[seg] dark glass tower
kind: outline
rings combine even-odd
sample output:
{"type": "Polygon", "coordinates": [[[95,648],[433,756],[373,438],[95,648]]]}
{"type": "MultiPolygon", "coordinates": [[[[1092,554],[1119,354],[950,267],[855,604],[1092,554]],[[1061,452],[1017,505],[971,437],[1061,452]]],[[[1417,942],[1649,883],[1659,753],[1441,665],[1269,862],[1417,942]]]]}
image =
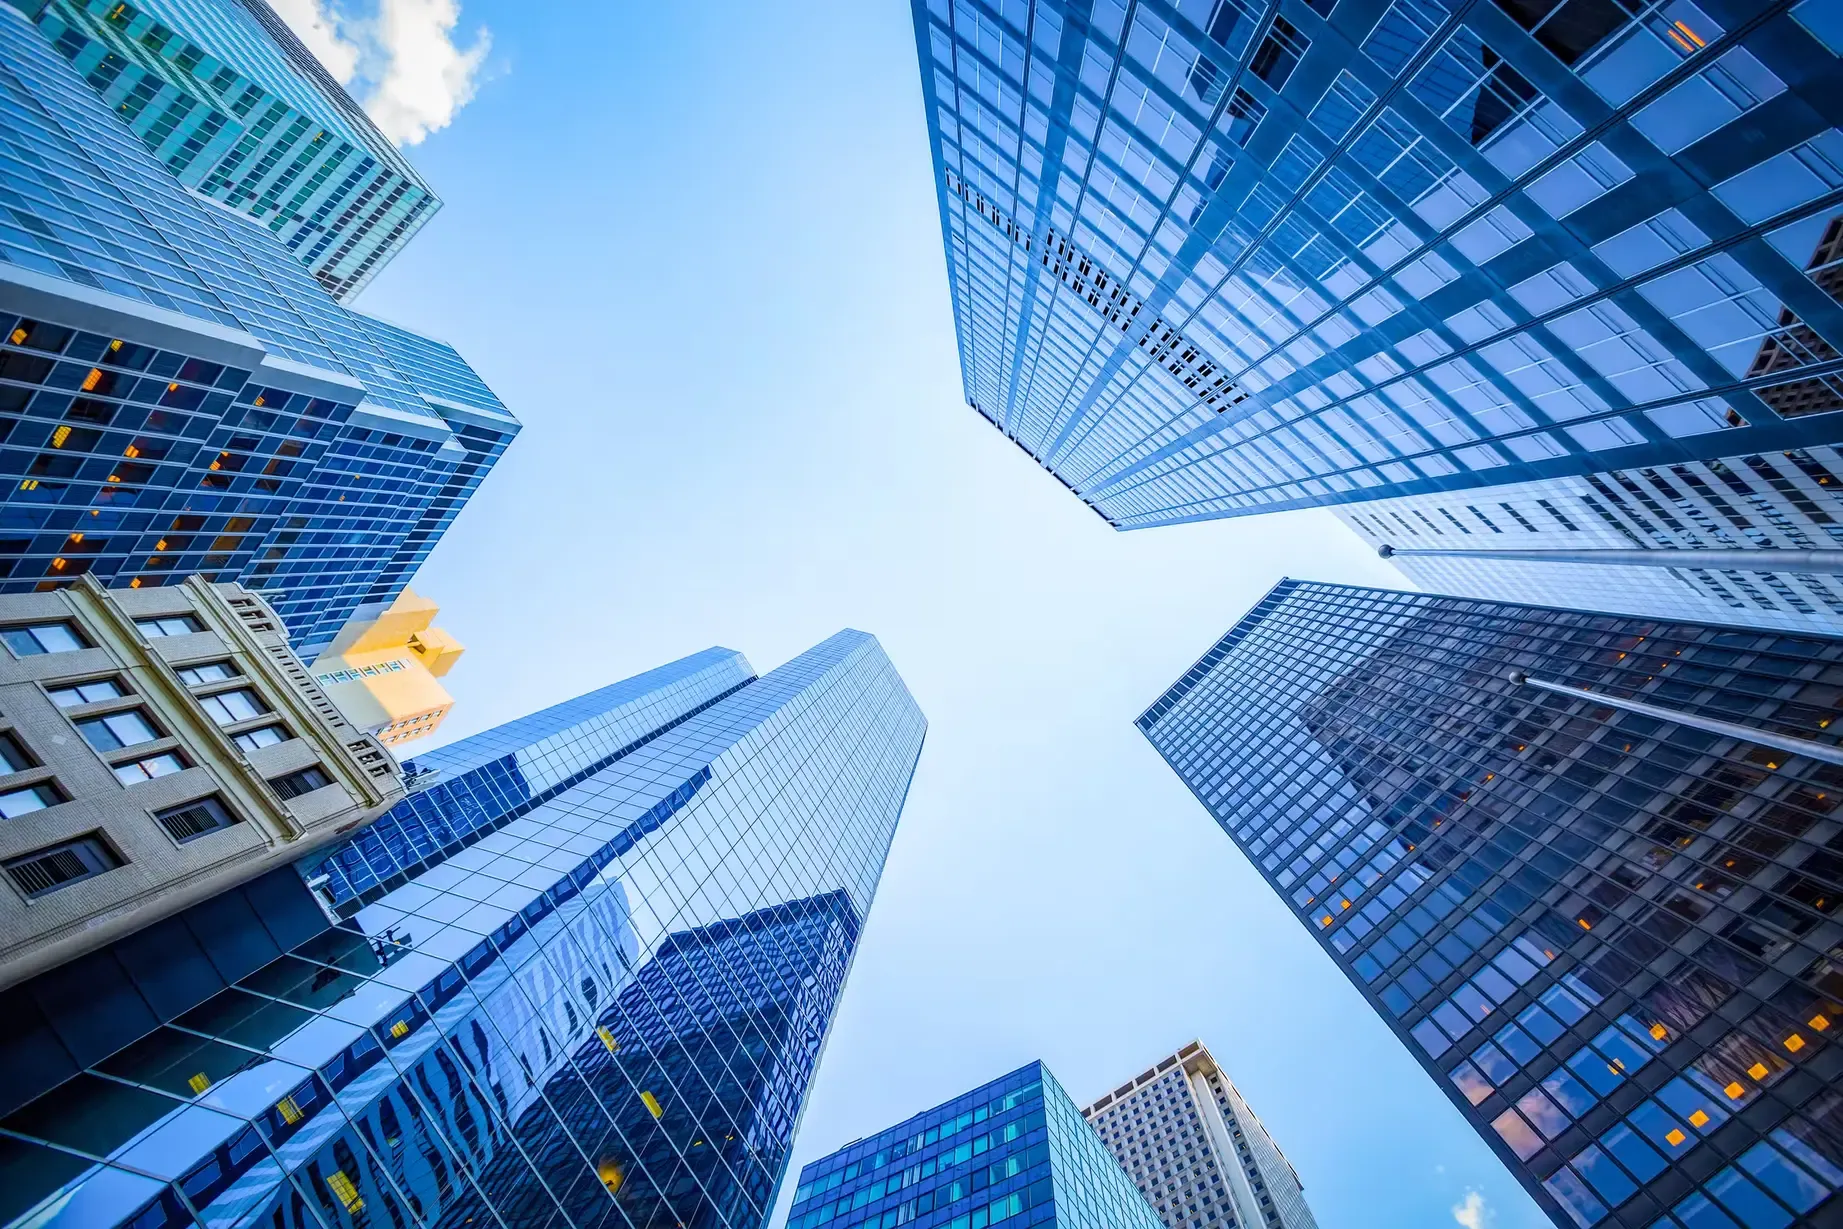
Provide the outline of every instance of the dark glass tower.
{"type": "Polygon", "coordinates": [[[1032,1063],[809,1164],[802,1171],[786,1229],[887,1229],[910,1224],[919,1229],[1025,1229],[1028,1225],[1069,1229],[1162,1229],[1162,1222],[1049,1071],[1039,1062],[1032,1063]]]}
{"type": "Polygon", "coordinates": [[[1832,1041],[1843,1022],[1843,819],[1842,640],[1288,581],[1277,587],[1138,720],[1144,733],[1557,1224],[1669,1229],[1835,1226],[1843,1200],[1843,1051],[1832,1041]]]}
{"type": "Polygon", "coordinates": [[[417,758],[411,798],[342,843],[0,994],[0,1226],[167,1227],[228,1224],[295,1229],[401,1229],[461,1226],[762,1229],[906,794],[926,723],[874,638],[847,630],[759,679],[739,653],[715,648],[417,758]]]}
{"type": "MultiPolygon", "coordinates": [[[[87,572],[112,587],[160,586],[197,573],[258,588],[288,623],[295,648],[310,661],[362,605],[392,601],[519,429],[518,422],[452,348],[342,307],[268,226],[193,193],[65,56],[89,66],[100,52],[79,38],[55,46],[13,5],[0,3],[0,149],[7,200],[0,226],[0,593],[58,587],[87,572]]],[[[113,12],[127,13],[151,83],[193,44],[130,6],[93,4],[81,11],[106,27],[113,12]]],[[[237,36],[216,54],[242,49],[280,84],[294,77],[241,6],[173,0],[199,23],[218,12],[237,36]]],[[[103,56],[90,75],[112,66],[129,78],[125,58],[103,56]]],[[[60,3],[55,8],[75,21],[78,7],[60,3]]]]}

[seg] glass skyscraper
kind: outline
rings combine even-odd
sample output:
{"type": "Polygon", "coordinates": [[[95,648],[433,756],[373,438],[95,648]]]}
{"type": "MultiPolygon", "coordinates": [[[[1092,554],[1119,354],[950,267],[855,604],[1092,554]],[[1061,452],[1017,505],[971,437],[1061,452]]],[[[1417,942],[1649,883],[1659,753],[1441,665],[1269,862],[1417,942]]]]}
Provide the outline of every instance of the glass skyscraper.
{"type": "Polygon", "coordinates": [[[295,647],[310,661],[360,605],[392,601],[518,429],[517,421],[451,347],[341,307],[267,226],[190,192],[17,8],[0,3],[0,179],[5,195],[0,227],[0,593],[56,587],[87,571],[111,586],[160,585],[194,573],[259,589],[289,624],[295,647]]]}
{"type": "Polygon", "coordinates": [[[1665,1229],[1835,1225],[1843,1178],[1843,1049],[1830,1044],[1843,1017],[1842,826],[1843,639],[1289,581],[1280,583],[1137,721],[1141,730],[1557,1224],[1665,1229]]]}
{"type": "Polygon", "coordinates": [[[337,298],[361,288],[439,208],[440,202],[423,179],[263,0],[8,0],[32,19],[45,37],[164,167],[185,185],[263,224],[337,298]]]}
{"type": "MultiPolygon", "coordinates": [[[[1622,524],[1640,548],[1839,549],[1828,519],[1811,526],[1778,492],[1815,498],[1806,461],[1833,470],[1843,433],[1843,140],[1835,101],[1843,89],[1843,19],[1827,0],[911,0],[967,401],[1110,523],[1121,529],[1407,496],[1469,504],[1474,488],[1637,471],[1683,487],[1675,467],[1694,469],[1712,527],[1622,524]],[[1784,515],[1744,529],[1715,509],[1715,501],[1757,499],[1784,515]],[[1695,462],[1721,467],[1705,498],[1695,462]]],[[[1780,614],[1780,622],[1843,624],[1839,560],[1814,579],[1785,559],[1761,563],[1789,591],[1754,603],[1729,579],[1649,582],[1780,614]]]]}
{"type": "Polygon", "coordinates": [[[759,679],[739,653],[715,648],[415,758],[411,796],[374,823],[316,854],[0,995],[0,1224],[41,1227],[228,1225],[320,1229],[463,1225],[754,1228],[765,1226],[793,1134],[918,758],[926,723],[873,637],[846,630],[759,679]]]}
{"type": "Polygon", "coordinates": [[[1162,1223],[1047,1068],[1035,1062],[809,1164],[802,1170],[786,1229],[885,1229],[912,1224],[918,1229],[1023,1229],[1027,1226],[1055,1226],[1061,1229],[1163,1229],[1162,1223]]]}

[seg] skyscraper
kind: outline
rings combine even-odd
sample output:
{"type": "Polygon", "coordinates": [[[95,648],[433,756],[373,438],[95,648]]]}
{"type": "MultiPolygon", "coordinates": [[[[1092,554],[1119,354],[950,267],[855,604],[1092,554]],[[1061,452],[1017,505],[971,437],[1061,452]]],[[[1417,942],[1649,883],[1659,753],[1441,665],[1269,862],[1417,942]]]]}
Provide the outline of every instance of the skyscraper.
{"type": "Polygon", "coordinates": [[[1843,1017],[1838,792],[1843,789],[1843,639],[1643,619],[1283,580],[1137,721],[1142,731],[1557,1224],[1697,1229],[1700,1225],[1833,1225],[1843,1182],[1843,1055],[1831,1038],[1843,1017]]]}
{"type": "Polygon", "coordinates": [[[1081,1110],[1168,1229],[1315,1229],[1318,1224],[1304,1201],[1301,1183],[1282,1151],[1201,1042],[1193,1041],[1081,1110]]]}
{"type": "Polygon", "coordinates": [[[874,638],[847,630],[758,680],[739,653],[712,649],[419,757],[408,798],[349,840],[6,992],[0,1011],[10,1030],[1,1045],[0,1223],[156,1227],[227,1222],[281,1226],[540,1225],[762,1227],[902,807],[926,724],[874,638]]]}
{"type": "Polygon", "coordinates": [[[1159,1229],[1159,1220],[1045,1066],[1036,1061],[810,1164],[802,1170],[786,1229],[883,1229],[912,1222],[933,1229],[1040,1226],[1061,1229],[1159,1229]]]}
{"type": "Polygon", "coordinates": [[[336,298],[360,289],[439,208],[440,202],[424,180],[263,0],[13,0],[84,80],[180,183],[263,224],[336,298]]]}
{"type": "Polygon", "coordinates": [[[1337,508],[1339,519],[1389,558],[1417,585],[1434,592],[1665,617],[1687,618],[1843,634],[1843,460],[1833,448],[1814,448],[1745,457],[1740,468],[1715,460],[1508,484],[1495,488],[1404,497],[1337,508]]]}
{"type": "MultiPolygon", "coordinates": [[[[1843,136],[1835,126],[1843,29],[1824,0],[1639,4],[1538,0],[1093,0],[911,0],[967,401],[1114,526],[1130,528],[1402,496],[1461,498],[1475,488],[1658,469],[1717,461],[1749,488],[1779,480],[1808,492],[1794,457],[1843,442],[1838,188],[1843,185],[1843,136]]],[[[1821,611],[1843,598],[1834,576],[1786,583],[1821,611]]],[[[1764,525],[1776,548],[1796,547],[1797,535],[1764,525]]],[[[1743,532],[1737,550],[1769,546],[1743,532]]]]}
{"type": "Polygon", "coordinates": [[[265,226],[190,192],[16,8],[0,4],[0,153],[6,157],[7,214],[0,230],[0,593],[55,587],[86,571],[114,587],[158,586],[194,572],[259,589],[288,623],[294,647],[311,661],[360,605],[392,601],[518,429],[517,421],[450,347],[341,307],[265,226]]]}
{"type": "Polygon", "coordinates": [[[362,608],[342,629],[328,650],[310,665],[317,683],[354,723],[392,747],[427,736],[437,728],[453,706],[453,698],[440,681],[465,652],[458,640],[432,624],[439,613],[435,604],[406,588],[389,606],[362,608]]]}

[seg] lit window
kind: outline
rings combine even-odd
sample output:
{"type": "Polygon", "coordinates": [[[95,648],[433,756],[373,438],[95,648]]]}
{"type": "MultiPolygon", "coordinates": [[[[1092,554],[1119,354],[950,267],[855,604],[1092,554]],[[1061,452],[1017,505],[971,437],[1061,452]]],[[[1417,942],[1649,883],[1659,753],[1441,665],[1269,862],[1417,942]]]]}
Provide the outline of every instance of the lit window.
{"type": "Polygon", "coordinates": [[[16,657],[21,657],[79,650],[90,646],[68,623],[48,623],[0,629],[0,637],[16,657]]]}
{"type": "Polygon", "coordinates": [[[128,693],[116,679],[108,678],[51,689],[49,694],[54,703],[61,707],[73,707],[125,697],[128,693]]]}

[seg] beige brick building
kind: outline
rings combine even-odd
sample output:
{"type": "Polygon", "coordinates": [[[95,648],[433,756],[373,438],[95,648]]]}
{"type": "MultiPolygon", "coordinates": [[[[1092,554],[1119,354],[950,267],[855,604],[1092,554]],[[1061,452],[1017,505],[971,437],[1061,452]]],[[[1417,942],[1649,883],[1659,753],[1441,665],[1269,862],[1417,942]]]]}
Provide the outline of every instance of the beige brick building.
{"type": "Polygon", "coordinates": [[[261,597],[234,584],[211,584],[195,576],[174,587],[107,590],[87,576],[59,591],[0,596],[0,986],[12,984],[293,859],[371,818],[405,795],[396,762],[376,738],[354,727],[327,698],[288,645],[282,623],[261,597]]]}

